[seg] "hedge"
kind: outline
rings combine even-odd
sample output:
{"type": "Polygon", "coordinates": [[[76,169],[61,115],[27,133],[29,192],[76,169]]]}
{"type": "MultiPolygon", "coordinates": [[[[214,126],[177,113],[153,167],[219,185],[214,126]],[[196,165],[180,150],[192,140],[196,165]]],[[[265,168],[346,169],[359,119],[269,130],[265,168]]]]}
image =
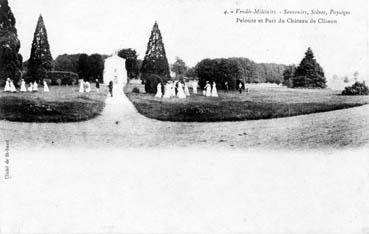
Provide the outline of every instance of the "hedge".
{"type": "Polygon", "coordinates": [[[72,72],[58,71],[51,71],[47,73],[47,78],[51,81],[51,85],[59,85],[58,80],[61,80],[61,84],[64,85],[73,85],[77,83],[79,78],[78,74],[72,72]]]}

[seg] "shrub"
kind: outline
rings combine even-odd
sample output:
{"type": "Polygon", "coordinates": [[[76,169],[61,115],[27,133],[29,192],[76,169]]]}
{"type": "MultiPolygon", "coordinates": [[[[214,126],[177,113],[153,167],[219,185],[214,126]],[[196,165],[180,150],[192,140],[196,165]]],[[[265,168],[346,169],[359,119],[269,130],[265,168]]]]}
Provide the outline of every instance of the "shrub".
{"type": "Polygon", "coordinates": [[[77,74],[72,72],[56,71],[52,71],[47,73],[47,78],[51,80],[51,85],[59,85],[58,80],[61,80],[61,84],[64,85],[71,85],[75,84],[78,80],[79,78],[77,74]]]}
{"type": "Polygon", "coordinates": [[[162,88],[165,80],[161,77],[157,75],[153,75],[153,74],[149,76],[145,79],[145,91],[146,93],[150,93],[155,94],[157,91],[157,85],[160,83],[162,83],[162,88]]]}
{"type": "Polygon", "coordinates": [[[140,93],[140,90],[136,87],[134,87],[132,91],[132,93],[140,93]]]}
{"type": "Polygon", "coordinates": [[[343,90],[342,95],[369,95],[369,90],[368,86],[366,86],[365,82],[359,83],[361,82],[356,82],[350,87],[346,87],[344,91],[343,90]]]}

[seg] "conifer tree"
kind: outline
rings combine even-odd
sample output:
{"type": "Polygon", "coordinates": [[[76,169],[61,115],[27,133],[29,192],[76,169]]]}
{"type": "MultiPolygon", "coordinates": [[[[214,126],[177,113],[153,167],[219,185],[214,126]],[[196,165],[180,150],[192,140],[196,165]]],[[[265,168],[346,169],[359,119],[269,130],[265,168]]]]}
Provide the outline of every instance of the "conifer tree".
{"type": "Polygon", "coordinates": [[[157,22],[155,22],[148,42],[147,49],[143,63],[141,68],[141,72],[145,77],[145,75],[154,74],[161,76],[161,77],[170,78],[169,64],[167,59],[163,41],[157,22]]]}
{"type": "Polygon", "coordinates": [[[52,63],[53,59],[51,54],[48,40],[47,31],[43,19],[42,15],[40,15],[37,24],[32,45],[30,58],[28,65],[28,77],[30,81],[34,81],[41,82],[45,77],[46,79],[47,72],[52,70],[52,63]]]}
{"type": "Polygon", "coordinates": [[[324,72],[322,68],[319,64],[314,57],[314,55],[310,47],[306,50],[305,56],[296,70],[294,76],[292,80],[293,84],[293,87],[319,88],[326,88],[326,80],[324,76],[324,72]]]}
{"type": "Polygon", "coordinates": [[[18,53],[20,48],[20,42],[17,35],[17,31],[15,26],[16,22],[15,18],[8,3],[8,0],[0,0],[0,85],[3,86],[7,78],[13,79],[15,86],[19,80],[21,76],[22,64],[22,56],[18,53]]]}

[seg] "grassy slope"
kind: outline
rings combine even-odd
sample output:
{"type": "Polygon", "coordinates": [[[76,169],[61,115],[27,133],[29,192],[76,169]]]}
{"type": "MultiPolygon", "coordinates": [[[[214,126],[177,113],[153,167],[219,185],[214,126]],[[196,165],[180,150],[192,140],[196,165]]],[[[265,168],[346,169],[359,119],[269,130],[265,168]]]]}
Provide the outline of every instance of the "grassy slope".
{"type": "Polygon", "coordinates": [[[78,87],[57,87],[51,86],[51,93],[43,93],[43,91],[36,93],[18,93],[12,94],[0,92],[0,119],[4,119],[12,121],[27,122],[73,122],[87,120],[92,118],[99,114],[103,109],[105,105],[104,102],[106,96],[105,92],[99,94],[95,93],[83,94],[78,93],[78,87]]]}
{"type": "Polygon", "coordinates": [[[131,87],[127,89],[127,94],[140,113],[150,118],[166,121],[200,122],[213,121],[226,121],[249,120],[264,119],[293,116],[348,108],[363,105],[369,103],[369,96],[360,96],[353,97],[341,96],[337,93],[329,90],[305,90],[301,89],[297,90],[284,88],[251,88],[250,93],[240,95],[235,92],[219,92],[220,98],[206,98],[200,95],[192,96],[186,100],[172,99],[159,99],[147,94],[134,94],[130,93],[131,87]]]}

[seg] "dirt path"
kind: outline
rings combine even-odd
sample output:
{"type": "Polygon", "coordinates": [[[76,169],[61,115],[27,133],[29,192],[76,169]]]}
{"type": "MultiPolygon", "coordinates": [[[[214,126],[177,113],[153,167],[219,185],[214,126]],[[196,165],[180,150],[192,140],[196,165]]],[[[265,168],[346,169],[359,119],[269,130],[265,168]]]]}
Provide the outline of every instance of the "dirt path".
{"type": "Polygon", "coordinates": [[[106,107],[101,115],[93,120],[77,123],[49,123],[45,124],[31,123],[19,123],[4,121],[0,121],[1,141],[10,139],[13,146],[23,148],[63,148],[67,147],[84,148],[105,148],[109,147],[116,148],[139,147],[179,147],[193,146],[237,148],[298,149],[312,149],[354,147],[363,146],[369,144],[369,105],[365,106],[343,110],[286,118],[252,121],[213,123],[177,123],[165,122],[149,119],[137,113],[133,105],[125,97],[121,99],[107,98],[106,107]]]}

